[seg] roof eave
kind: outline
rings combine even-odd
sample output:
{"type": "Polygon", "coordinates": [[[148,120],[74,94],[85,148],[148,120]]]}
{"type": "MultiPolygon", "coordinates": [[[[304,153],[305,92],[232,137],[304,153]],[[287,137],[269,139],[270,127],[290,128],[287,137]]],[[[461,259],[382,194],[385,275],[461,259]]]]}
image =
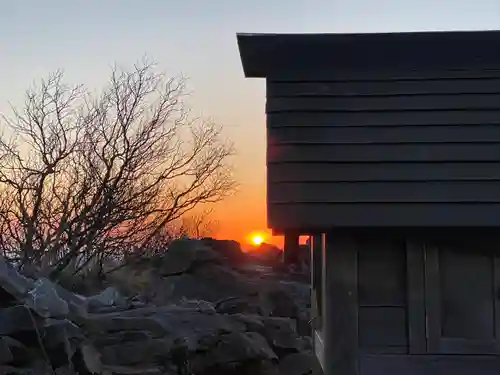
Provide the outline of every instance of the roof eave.
{"type": "MultiPolygon", "coordinates": [[[[500,30],[485,30],[483,31],[431,31],[396,33],[332,34],[281,34],[259,33],[237,33],[237,41],[241,60],[245,76],[251,78],[265,78],[271,73],[272,65],[283,59],[283,54],[298,54],[297,50],[308,49],[316,54],[332,48],[343,48],[347,45],[352,45],[362,49],[363,45],[368,46],[384,46],[388,44],[396,52],[399,46],[403,47],[409,45],[425,48],[431,43],[439,52],[439,45],[446,46],[452,44],[458,55],[468,54],[463,50],[468,48],[488,50],[500,40],[500,30]]],[[[436,62],[440,56],[435,56],[436,62]]],[[[500,58],[500,52],[499,56],[494,59],[500,58]]]]}
{"type": "Polygon", "coordinates": [[[270,52],[269,47],[272,43],[270,35],[264,34],[238,33],[237,36],[237,41],[244,74],[248,78],[266,78],[268,59],[267,53],[270,52]]]}

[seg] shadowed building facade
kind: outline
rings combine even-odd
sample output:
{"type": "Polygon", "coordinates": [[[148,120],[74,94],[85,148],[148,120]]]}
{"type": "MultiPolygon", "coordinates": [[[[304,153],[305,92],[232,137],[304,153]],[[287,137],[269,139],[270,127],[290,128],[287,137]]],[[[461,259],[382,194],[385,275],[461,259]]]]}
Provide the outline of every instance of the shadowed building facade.
{"type": "Polygon", "coordinates": [[[266,79],[267,149],[267,204],[268,226],[276,233],[292,239],[299,235],[311,235],[315,351],[326,375],[348,375],[416,374],[492,375],[500,372],[500,31],[479,32],[433,32],[378,34],[240,34],[237,38],[245,76],[266,79]]]}

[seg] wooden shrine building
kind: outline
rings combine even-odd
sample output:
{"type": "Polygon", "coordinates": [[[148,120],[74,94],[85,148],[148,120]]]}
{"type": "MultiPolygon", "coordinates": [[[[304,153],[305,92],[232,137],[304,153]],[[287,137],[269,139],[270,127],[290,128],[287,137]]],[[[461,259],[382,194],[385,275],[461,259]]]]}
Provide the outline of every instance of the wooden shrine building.
{"type": "Polygon", "coordinates": [[[376,34],[239,34],[237,38],[245,76],[266,79],[267,149],[267,203],[268,225],[276,234],[312,236],[313,263],[314,337],[316,354],[326,375],[500,375],[500,31],[479,32],[432,32],[376,34]]]}

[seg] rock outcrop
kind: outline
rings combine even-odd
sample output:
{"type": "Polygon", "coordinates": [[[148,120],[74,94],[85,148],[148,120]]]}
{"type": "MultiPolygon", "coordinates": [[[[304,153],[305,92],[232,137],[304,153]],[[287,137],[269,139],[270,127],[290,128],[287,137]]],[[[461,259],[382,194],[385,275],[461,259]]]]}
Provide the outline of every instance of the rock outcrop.
{"type": "MultiPolygon", "coordinates": [[[[203,375],[228,374],[304,375],[311,373],[312,355],[311,340],[309,336],[309,286],[303,283],[276,279],[258,270],[253,273],[239,271],[244,260],[237,253],[234,243],[217,244],[215,240],[182,240],[174,241],[162,257],[149,262],[146,273],[142,272],[144,291],[129,293],[110,285],[97,295],[83,296],[72,293],[46,278],[32,279],[21,275],[0,257],[0,375],[13,374],[118,374],[166,374],[203,375]]],[[[129,279],[137,277],[130,270],[129,279]]]]}

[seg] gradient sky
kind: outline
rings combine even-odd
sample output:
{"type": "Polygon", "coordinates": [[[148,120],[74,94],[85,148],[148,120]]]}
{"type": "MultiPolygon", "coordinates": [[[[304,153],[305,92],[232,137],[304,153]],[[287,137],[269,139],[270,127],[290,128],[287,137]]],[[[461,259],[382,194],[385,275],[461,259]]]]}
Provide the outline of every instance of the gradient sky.
{"type": "Polygon", "coordinates": [[[235,160],[236,176],[241,185],[240,192],[217,207],[216,217],[220,222],[219,236],[243,241],[248,233],[255,230],[266,230],[265,207],[265,152],[264,81],[244,78],[236,43],[236,32],[320,32],[376,32],[442,30],[471,30],[500,29],[500,0],[255,0],[251,1],[231,0],[64,0],[0,0],[0,112],[6,111],[8,101],[18,104],[25,89],[34,81],[59,68],[63,68],[70,83],[83,83],[92,88],[100,88],[107,77],[113,63],[131,64],[145,55],[159,63],[162,69],[173,75],[180,73],[190,77],[189,86],[194,92],[191,102],[196,112],[214,119],[225,126],[225,135],[234,141],[238,154],[235,160]]]}

